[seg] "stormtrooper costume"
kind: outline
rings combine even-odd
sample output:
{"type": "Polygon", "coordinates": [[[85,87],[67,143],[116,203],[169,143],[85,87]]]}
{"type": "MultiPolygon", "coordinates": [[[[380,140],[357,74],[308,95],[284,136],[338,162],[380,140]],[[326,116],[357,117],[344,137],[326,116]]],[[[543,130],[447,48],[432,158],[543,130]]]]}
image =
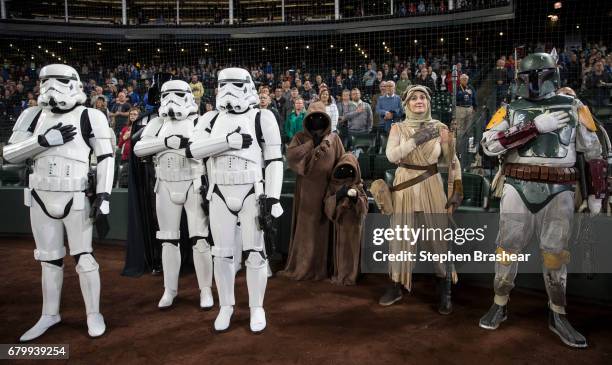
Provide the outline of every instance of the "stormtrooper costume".
{"type": "Polygon", "coordinates": [[[213,269],[208,221],[202,206],[203,199],[199,192],[206,172],[202,159],[194,159],[186,155],[186,147],[198,121],[197,106],[188,83],[180,80],[173,80],[163,83],[161,90],[161,104],[158,117],[150,121],[143,131],[141,139],[134,147],[134,152],[138,157],[155,155],[154,161],[156,174],[156,184],[154,190],[156,194],[156,207],[159,230],[155,237],[162,242],[162,261],[164,281],[164,293],[158,305],[161,310],[171,307],[177,294],[181,258],[179,245],[181,216],[183,207],[186,211],[189,234],[193,244],[193,260],[200,291],[200,307],[205,310],[213,307],[213,299],[211,290],[213,269]]]}
{"type": "Polygon", "coordinates": [[[67,235],[70,255],[74,257],[87,315],[88,334],[92,337],[99,337],[105,332],[106,326],[99,309],[100,284],[99,267],[92,253],[92,237],[93,219],[109,213],[109,201],[114,175],[114,157],[113,142],[115,137],[108,125],[106,116],[96,109],[81,106],[87,99],[77,72],[72,67],[53,63],[42,68],[39,76],[41,83],[38,106],[26,109],[20,116],[14,127],[9,143],[4,149],[4,158],[10,162],[17,163],[32,159],[33,171],[29,178],[29,186],[25,190],[24,202],[30,209],[31,224],[36,246],[33,257],[42,263],[42,276],[43,305],[41,319],[19,339],[24,342],[32,340],[42,335],[50,327],[60,322],[59,308],[63,278],[63,259],[66,254],[64,243],[64,228],[67,235]],[[90,168],[90,154],[92,150],[97,158],[95,196],[93,204],[86,198],[90,168]]]}
{"type": "Polygon", "coordinates": [[[266,325],[263,303],[267,280],[268,261],[264,248],[264,234],[257,222],[261,213],[277,218],[283,213],[279,200],[282,184],[283,169],[280,132],[272,112],[251,108],[257,98],[255,86],[248,71],[238,68],[228,68],[221,71],[218,76],[217,110],[202,115],[187,151],[195,158],[205,158],[207,162],[210,185],[207,196],[210,201],[211,227],[214,244],[213,250],[215,280],[219,296],[220,310],[214,324],[215,331],[221,332],[229,329],[234,303],[234,262],[243,254],[236,249],[235,232],[239,221],[243,249],[247,256],[245,261],[250,311],[250,329],[255,333],[263,331],[266,325]],[[262,194],[266,194],[269,211],[263,212],[258,211],[258,201],[262,194]]]}
{"type": "MultiPolygon", "coordinates": [[[[599,214],[605,194],[606,162],[602,157],[602,147],[596,133],[597,128],[587,108],[577,99],[571,96],[556,94],[560,81],[556,63],[549,54],[537,53],[526,56],[520,64],[518,82],[520,99],[514,101],[494,117],[483,136],[482,145],[486,154],[490,156],[503,156],[503,164],[499,172],[505,176],[500,208],[500,228],[497,240],[497,254],[518,253],[529,244],[532,233],[536,234],[542,254],[544,281],[549,300],[549,328],[566,344],[573,347],[587,347],[586,339],[573,328],[566,317],[566,296],[567,264],[570,258],[569,245],[571,221],[574,213],[574,192],[579,171],[574,167],[580,155],[584,156],[586,168],[588,197],[584,197],[592,213],[599,214]]],[[[517,272],[518,261],[500,261],[495,264],[494,302],[489,310],[480,320],[480,327],[492,330],[497,328],[507,317],[507,303],[517,272]]]]}

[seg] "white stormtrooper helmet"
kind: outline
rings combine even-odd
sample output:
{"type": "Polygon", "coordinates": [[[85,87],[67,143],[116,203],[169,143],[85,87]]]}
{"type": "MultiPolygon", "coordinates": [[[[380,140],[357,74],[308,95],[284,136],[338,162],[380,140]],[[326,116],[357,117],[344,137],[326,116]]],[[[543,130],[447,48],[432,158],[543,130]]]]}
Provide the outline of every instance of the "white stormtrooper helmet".
{"type": "Polygon", "coordinates": [[[185,81],[179,80],[171,80],[164,83],[161,88],[161,101],[159,109],[159,115],[164,118],[169,117],[176,120],[184,120],[191,114],[198,112],[198,107],[193,96],[190,86],[185,81]]]}
{"type": "Polygon", "coordinates": [[[40,95],[38,98],[38,104],[45,109],[56,110],[71,110],[75,105],[85,103],[87,98],[83,90],[83,86],[76,70],[69,66],[61,64],[52,64],[43,67],[38,75],[41,82],[40,87],[40,95]]]}
{"type": "Polygon", "coordinates": [[[216,100],[217,108],[222,111],[231,111],[237,113],[243,113],[251,106],[259,103],[259,99],[251,76],[247,70],[239,68],[227,68],[220,71],[218,75],[218,91],[216,100]]]}

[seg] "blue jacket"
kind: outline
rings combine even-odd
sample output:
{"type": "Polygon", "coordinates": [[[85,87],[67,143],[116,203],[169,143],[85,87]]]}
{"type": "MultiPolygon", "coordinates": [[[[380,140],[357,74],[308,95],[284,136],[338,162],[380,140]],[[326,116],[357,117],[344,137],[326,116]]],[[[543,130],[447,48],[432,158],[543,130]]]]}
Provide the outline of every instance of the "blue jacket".
{"type": "Polygon", "coordinates": [[[389,96],[385,95],[378,96],[376,107],[376,113],[379,117],[381,122],[384,122],[384,128],[387,133],[390,129],[392,123],[400,122],[403,115],[403,111],[401,103],[400,97],[396,95],[389,96]],[[384,120],[384,116],[389,110],[393,115],[393,119],[388,120],[384,120]]]}

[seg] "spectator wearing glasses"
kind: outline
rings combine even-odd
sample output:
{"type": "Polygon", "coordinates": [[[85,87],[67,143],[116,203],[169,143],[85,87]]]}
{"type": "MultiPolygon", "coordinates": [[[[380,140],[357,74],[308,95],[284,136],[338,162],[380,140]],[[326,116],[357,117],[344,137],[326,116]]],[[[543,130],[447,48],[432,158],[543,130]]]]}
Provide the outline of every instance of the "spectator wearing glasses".
{"type": "Polygon", "coordinates": [[[400,97],[394,94],[395,88],[395,83],[392,81],[385,81],[385,93],[377,99],[376,109],[376,113],[379,117],[382,123],[382,127],[386,133],[388,133],[392,124],[399,122],[402,114],[402,109],[400,97]]]}

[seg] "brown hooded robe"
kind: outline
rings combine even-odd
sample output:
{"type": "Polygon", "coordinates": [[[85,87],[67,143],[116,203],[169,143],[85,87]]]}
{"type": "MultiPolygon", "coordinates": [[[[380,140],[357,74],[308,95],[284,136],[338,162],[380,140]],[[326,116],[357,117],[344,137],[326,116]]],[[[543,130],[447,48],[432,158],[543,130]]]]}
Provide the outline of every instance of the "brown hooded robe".
{"type": "Polygon", "coordinates": [[[287,158],[289,166],[297,176],[293,207],[292,232],[286,268],[278,274],[295,280],[321,280],[327,278],[327,267],[328,243],[330,230],[329,221],[324,213],[324,199],[333,169],[339,159],[345,152],[339,136],[335,133],[331,133],[331,121],[328,115],[317,109],[310,108],[303,122],[303,131],[298,132],[291,141],[287,149],[287,158]],[[321,113],[326,116],[327,124],[320,146],[314,146],[309,117],[315,113],[321,113]]]}
{"type": "Polygon", "coordinates": [[[358,274],[363,221],[368,209],[367,197],[363,187],[358,161],[353,154],[345,153],[334,168],[331,181],[327,191],[325,202],[325,212],[328,218],[334,222],[334,248],[333,252],[334,272],[331,279],[332,283],[342,285],[354,285],[358,274]],[[341,179],[334,177],[336,170],[345,165],[350,165],[355,171],[355,177],[341,179]],[[357,191],[357,196],[353,198],[349,197],[343,197],[337,200],[336,193],[344,186],[357,191]]]}

